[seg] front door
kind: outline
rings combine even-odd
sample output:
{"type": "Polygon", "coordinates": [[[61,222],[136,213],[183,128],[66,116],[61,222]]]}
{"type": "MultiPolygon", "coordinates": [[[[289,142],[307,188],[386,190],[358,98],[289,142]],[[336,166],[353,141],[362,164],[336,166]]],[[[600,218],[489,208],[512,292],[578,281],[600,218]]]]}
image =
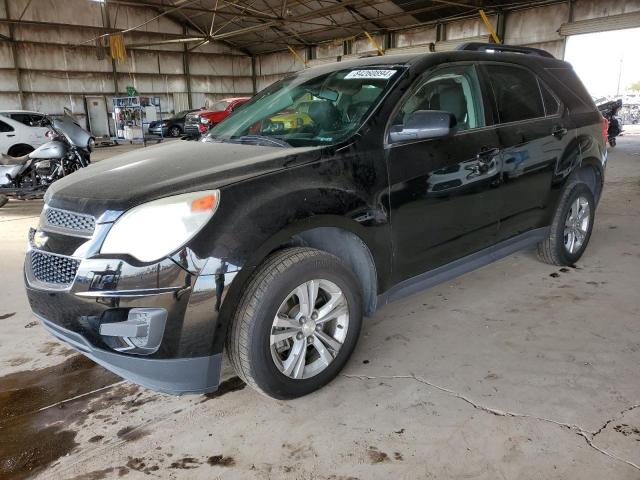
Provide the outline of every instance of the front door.
{"type": "Polygon", "coordinates": [[[388,166],[390,178],[390,200],[392,233],[394,253],[394,281],[401,281],[442,265],[491,245],[496,241],[499,220],[501,171],[497,135],[492,125],[491,109],[482,90],[477,70],[473,64],[458,64],[429,71],[416,81],[393,117],[392,125],[402,124],[411,113],[420,110],[440,110],[452,113],[457,119],[457,131],[452,135],[442,138],[409,141],[388,144],[388,166]]]}

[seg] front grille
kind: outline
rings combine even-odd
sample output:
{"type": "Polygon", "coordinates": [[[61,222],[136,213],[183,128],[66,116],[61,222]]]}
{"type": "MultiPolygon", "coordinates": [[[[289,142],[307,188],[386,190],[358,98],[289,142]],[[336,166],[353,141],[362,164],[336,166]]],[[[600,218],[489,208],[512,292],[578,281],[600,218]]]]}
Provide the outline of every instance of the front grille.
{"type": "Polygon", "coordinates": [[[35,279],[41,282],[61,286],[69,286],[73,281],[81,261],[72,258],[50,254],[35,250],[30,251],[30,265],[32,274],[35,279]]]}
{"type": "Polygon", "coordinates": [[[54,208],[47,207],[45,210],[44,220],[46,225],[61,230],[65,231],[71,234],[76,234],[86,236],[90,236],[93,234],[95,227],[95,221],[92,216],[80,214],[54,208]]]}

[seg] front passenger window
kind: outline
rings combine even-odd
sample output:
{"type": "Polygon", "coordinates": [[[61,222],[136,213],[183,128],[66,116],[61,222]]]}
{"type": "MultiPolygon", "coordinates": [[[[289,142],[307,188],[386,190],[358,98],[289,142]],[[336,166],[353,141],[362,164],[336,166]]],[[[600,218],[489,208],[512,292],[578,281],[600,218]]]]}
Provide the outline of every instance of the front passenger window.
{"type": "Polygon", "coordinates": [[[417,81],[416,87],[406,100],[395,120],[394,125],[404,124],[411,113],[421,110],[436,110],[449,112],[456,118],[458,130],[466,130],[485,126],[485,119],[478,79],[475,68],[471,65],[440,68],[434,72],[429,72],[421,79],[417,81]]]}

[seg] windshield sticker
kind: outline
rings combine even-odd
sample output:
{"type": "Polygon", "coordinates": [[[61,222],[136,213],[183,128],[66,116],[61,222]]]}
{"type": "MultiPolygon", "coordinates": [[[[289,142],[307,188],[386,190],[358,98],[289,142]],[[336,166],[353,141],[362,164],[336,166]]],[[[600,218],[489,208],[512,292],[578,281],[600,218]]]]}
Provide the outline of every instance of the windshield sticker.
{"type": "Polygon", "coordinates": [[[348,73],[344,78],[347,79],[389,79],[395,74],[397,70],[366,69],[368,70],[355,70],[348,73]]]}

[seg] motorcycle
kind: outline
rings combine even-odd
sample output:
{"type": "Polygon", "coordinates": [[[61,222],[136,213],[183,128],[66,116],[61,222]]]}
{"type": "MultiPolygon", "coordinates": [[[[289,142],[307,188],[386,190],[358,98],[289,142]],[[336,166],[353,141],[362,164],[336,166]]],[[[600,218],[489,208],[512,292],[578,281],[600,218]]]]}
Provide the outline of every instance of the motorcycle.
{"type": "Polygon", "coordinates": [[[612,101],[603,103],[597,106],[598,109],[602,115],[608,122],[608,126],[607,135],[609,144],[612,148],[616,146],[616,137],[622,133],[622,122],[618,114],[618,113],[622,106],[622,99],[612,101]]]}
{"type": "Polygon", "coordinates": [[[42,145],[23,157],[13,157],[2,154],[0,158],[0,207],[7,203],[9,197],[23,200],[39,198],[43,197],[48,187],[57,180],[73,172],[90,164],[90,155],[95,146],[95,139],[69,116],[65,116],[58,118],[47,118],[44,123],[50,130],[49,136],[50,141],[42,145]]]}

